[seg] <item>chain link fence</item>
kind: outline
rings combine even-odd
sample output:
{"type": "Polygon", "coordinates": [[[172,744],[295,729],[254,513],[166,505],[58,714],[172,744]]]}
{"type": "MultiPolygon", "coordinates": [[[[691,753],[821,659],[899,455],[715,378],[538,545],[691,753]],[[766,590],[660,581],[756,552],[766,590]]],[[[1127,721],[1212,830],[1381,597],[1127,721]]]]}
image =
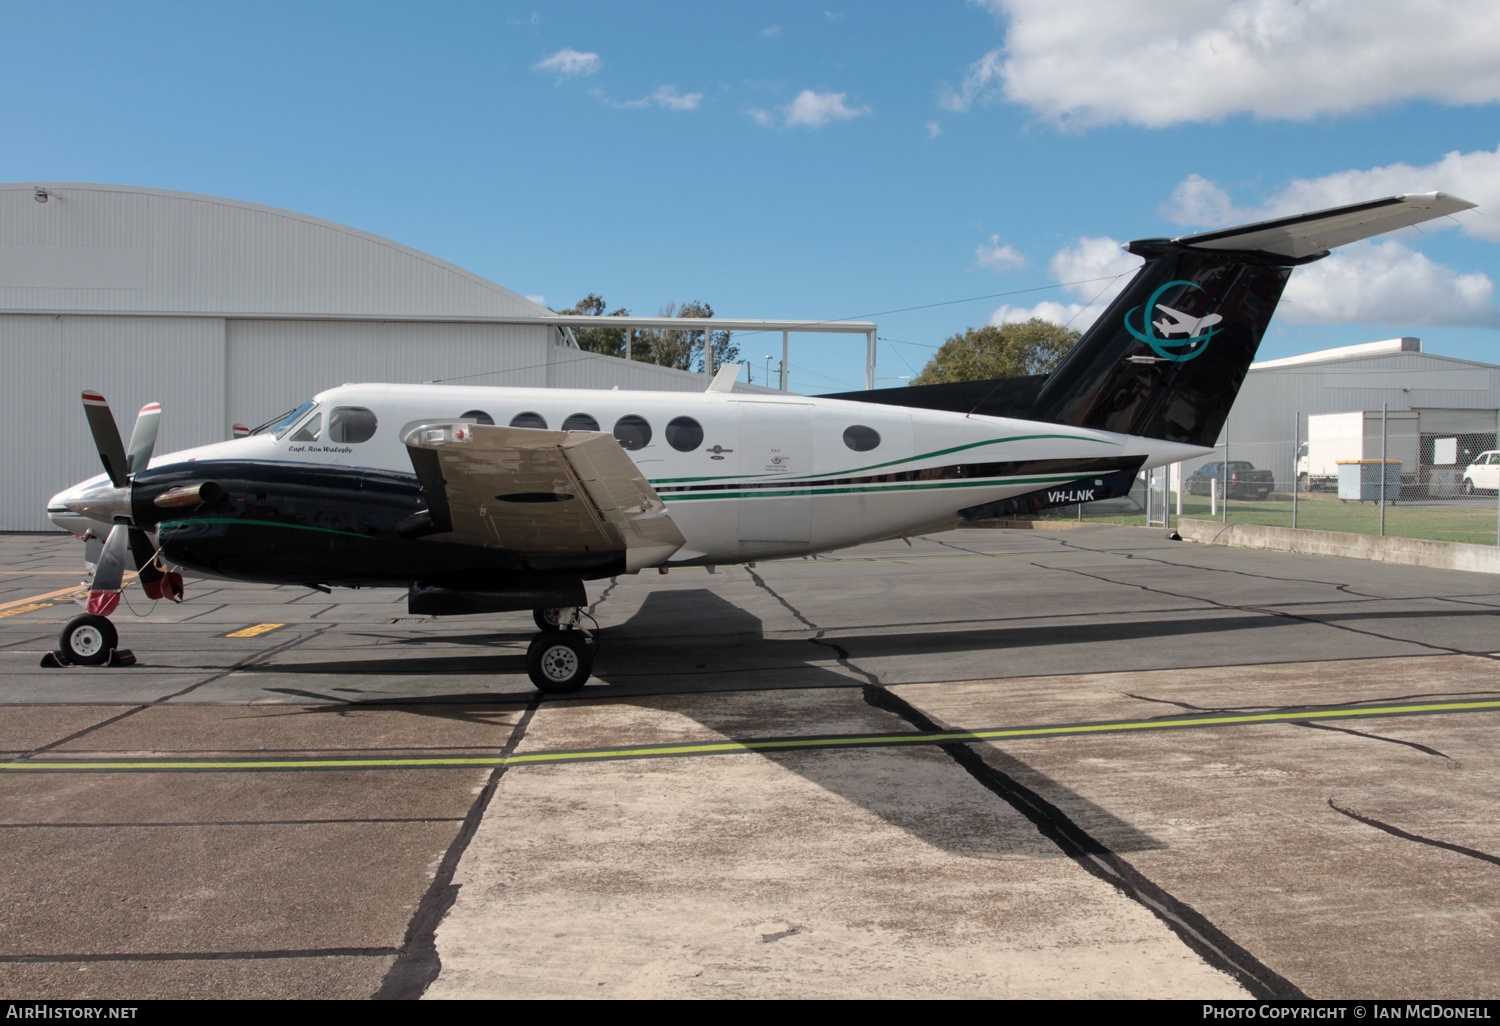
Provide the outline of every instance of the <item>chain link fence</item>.
{"type": "Polygon", "coordinates": [[[1050,509],[1037,520],[1146,525],[1174,524],[1179,517],[1282,527],[1483,544],[1500,544],[1500,459],[1495,432],[1446,433],[1421,432],[1415,419],[1367,413],[1361,444],[1294,437],[1290,423],[1285,438],[1236,444],[1230,437],[1210,457],[1141,474],[1129,497],[1050,509]]]}

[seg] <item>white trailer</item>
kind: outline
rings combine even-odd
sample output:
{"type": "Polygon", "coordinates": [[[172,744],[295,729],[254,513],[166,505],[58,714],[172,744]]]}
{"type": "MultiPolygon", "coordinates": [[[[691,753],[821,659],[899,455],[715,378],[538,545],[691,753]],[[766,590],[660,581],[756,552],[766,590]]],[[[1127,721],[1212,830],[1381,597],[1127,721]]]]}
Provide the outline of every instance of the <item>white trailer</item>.
{"type": "MultiPolygon", "coordinates": [[[[1338,486],[1338,462],[1382,459],[1382,412],[1377,410],[1313,415],[1308,416],[1307,438],[1299,451],[1297,468],[1298,490],[1335,490],[1338,486]]],[[[1417,412],[1402,411],[1385,414],[1385,459],[1400,460],[1403,485],[1416,485],[1419,481],[1420,416],[1417,412]]]]}

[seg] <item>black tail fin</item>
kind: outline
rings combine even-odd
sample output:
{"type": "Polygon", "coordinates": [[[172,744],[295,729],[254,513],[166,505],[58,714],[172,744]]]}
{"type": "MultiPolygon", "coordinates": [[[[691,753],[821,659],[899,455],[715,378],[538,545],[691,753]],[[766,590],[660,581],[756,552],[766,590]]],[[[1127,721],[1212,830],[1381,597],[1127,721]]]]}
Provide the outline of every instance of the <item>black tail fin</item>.
{"type": "Polygon", "coordinates": [[[969,412],[1073,425],[1208,447],[1216,441],[1294,266],[1326,257],[1331,247],[1472,207],[1471,203],[1438,193],[1396,197],[1230,229],[1172,239],[1149,239],[1128,243],[1125,249],[1146,259],[1144,267],[1045,380],[1013,379],[838,394],[835,398],[969,412]]]}
{"type": "Polygon", "coordinates": [[[1125,247],[1148,261],[1046,380],[1027,418],[1206,446],[1214,445],[1292,270],[1283,257],[1275,262],[1256,252],[1196,251],[1170,240],[1142,240],[1125,247]]]}

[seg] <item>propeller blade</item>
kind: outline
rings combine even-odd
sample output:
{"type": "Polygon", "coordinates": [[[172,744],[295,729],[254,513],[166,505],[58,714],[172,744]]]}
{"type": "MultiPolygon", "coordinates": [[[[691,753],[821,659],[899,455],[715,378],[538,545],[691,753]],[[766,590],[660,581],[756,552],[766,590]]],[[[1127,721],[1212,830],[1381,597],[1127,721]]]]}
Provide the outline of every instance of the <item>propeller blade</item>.
{"type": "Polygon", "coordinates": [[[127,473],[132,474],[147,469],[155,444],[161,413],[160,403],[150,402],[140,410],[134,427],[126,460],[127,473]]]}
{"type": "Polygon", "coordinates": [[[87,390],[82,393],[84,409],[93,438],[106,472],[112,484],[118,488],[128,484],[126,455],[116,424],[106,400],[97,392],[87,390]]]}
{"type": "Polygon", "coordinates": [[[129,545],[138,576],[139,581],[149,597],[156,598],[161,596],[153,594],[153,587],[165,575],[154,563],[155,548],[146,532],[138,527],[131,527],[129,531],[129,545]]]}
{"type": "Polygon", "coordinates": [[[97,564],[87,603],[87,612],[107,616],[117,607],[120,600],[120,590],[124,575],[130,529],[126,524],[116,524],[110,531],[97,564]]]}

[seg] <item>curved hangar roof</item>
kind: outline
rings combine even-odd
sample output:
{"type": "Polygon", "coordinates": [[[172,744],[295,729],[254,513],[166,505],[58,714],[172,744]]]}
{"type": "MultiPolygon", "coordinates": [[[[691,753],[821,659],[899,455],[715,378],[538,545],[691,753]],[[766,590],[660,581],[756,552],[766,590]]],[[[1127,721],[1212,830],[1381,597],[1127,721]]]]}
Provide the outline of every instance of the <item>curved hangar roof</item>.
{"type": "Polygon", "coordinates": [[[266,315],[522,318],[551,315],[550,311],[498,285],[431,256],[368,233],[285,210],[210,196],[136,187],[77,183],[0,184],[0,312],[125,312],[200,313],[211,316],[266,315]]]}

